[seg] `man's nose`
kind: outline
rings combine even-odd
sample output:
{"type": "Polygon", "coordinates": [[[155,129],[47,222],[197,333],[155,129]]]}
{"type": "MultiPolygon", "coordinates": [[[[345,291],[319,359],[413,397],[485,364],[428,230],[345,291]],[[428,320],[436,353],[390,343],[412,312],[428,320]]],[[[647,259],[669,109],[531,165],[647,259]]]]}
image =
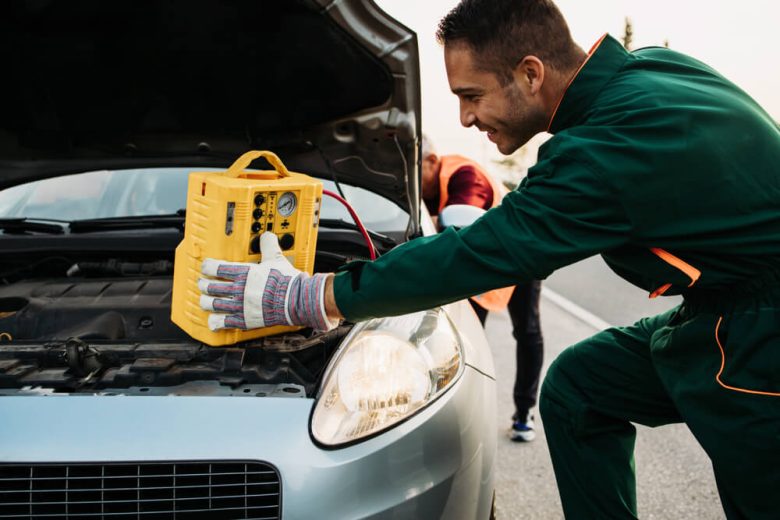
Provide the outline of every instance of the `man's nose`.
{"type": "Polygon", "coordinates": [[[460,119],[462,126],[467,128],[474,125],[476,118],[475,116],[466,103],[462,102],[460,104],[460,119]]]}

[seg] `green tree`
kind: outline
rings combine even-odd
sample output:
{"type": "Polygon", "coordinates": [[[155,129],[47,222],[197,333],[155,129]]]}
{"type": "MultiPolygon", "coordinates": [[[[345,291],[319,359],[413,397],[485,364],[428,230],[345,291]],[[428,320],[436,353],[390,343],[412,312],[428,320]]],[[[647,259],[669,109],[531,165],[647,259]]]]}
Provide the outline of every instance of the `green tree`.
{"type": "Polygon", "coordinates": [[[632,51],[633,31],[633,27],[630,18],[626,17],[625,20],[625,24],[623,40],[623,44],[627,51],[632,51]]]}

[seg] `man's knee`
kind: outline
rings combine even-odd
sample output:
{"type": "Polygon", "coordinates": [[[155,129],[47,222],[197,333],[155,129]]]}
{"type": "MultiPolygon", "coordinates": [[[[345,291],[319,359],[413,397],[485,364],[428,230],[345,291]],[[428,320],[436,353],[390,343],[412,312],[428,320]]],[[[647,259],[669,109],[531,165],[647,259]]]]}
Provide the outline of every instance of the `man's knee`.
{"type": "Polygon", "coordinates": [[[539,408],[540,415],[545,423],[549,420],[557,418],[566,418],[569,414],[566,403],[572,402],[571,396],[575,393],[575,386],[569,374],[576,368],[575,356],[571,348],[563,351],[553,362],[547,372],[540,391],[539,408]]]}
{"type": "Polygon", "coordinates": [[[615,429],[615,422],[621,430],[625,421],[617,421],[604,415],[592,406],[592,402],[599,397],[593,394],[592,382],[589,377],[593,372],[584,367],[583,348],[588,352],[587,345],[578,344],[563,351],[548,369],[540,394],[539,410],[546,428],[557,425],[565,428],[575,435],[615,429]]]}

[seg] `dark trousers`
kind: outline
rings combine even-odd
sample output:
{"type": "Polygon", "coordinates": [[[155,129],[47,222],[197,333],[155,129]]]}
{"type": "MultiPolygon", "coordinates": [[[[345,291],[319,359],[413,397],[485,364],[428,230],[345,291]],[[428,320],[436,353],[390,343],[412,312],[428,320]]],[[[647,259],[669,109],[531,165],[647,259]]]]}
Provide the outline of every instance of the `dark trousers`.
{"type": "MultiPolygon", "coordinates": [[[[517,417],[522,420],[530,409],[536,405],[541,371],[543,362],[543,339],[541,331],[539,305],[541,281],[533,281],[517,285],[508,305],[508,311],[513,327],[513,333],[516,343],[516,374],[513,394],[517,417]]],[[[469,300],[483,325],[487,316],[488,311],[469,300]]]]}

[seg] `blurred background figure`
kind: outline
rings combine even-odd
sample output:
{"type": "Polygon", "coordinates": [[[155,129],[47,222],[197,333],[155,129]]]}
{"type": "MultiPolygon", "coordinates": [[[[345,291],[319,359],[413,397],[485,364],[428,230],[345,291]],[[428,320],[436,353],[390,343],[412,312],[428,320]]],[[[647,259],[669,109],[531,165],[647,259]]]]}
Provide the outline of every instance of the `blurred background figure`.
{"type": "MultiPolygon", "coordinates": [[[[499,289],[470,298],[470,302],[483,326],[489,311],[500,311],[507,308],[513,327],[513,335],[516,341],[516,373],[513,393],[515,409],[509,434],[513,441],[532,441],[535,437],[532,409],[536,404],[543,359],[543,341],[540,324],[539,302],[541,281],[532,281],[503,289],[499,289]]],[[[484,212],[498,205],[506,191],[504,187],[489,175],[485,169],[473,160],[459,155],[438,155],[431,140],[424,134],[422,146],[422,196],[428,210],[441,230],[452,222],[460,226],[469,223],[468,219],[475,220],[484,212]]]]}

